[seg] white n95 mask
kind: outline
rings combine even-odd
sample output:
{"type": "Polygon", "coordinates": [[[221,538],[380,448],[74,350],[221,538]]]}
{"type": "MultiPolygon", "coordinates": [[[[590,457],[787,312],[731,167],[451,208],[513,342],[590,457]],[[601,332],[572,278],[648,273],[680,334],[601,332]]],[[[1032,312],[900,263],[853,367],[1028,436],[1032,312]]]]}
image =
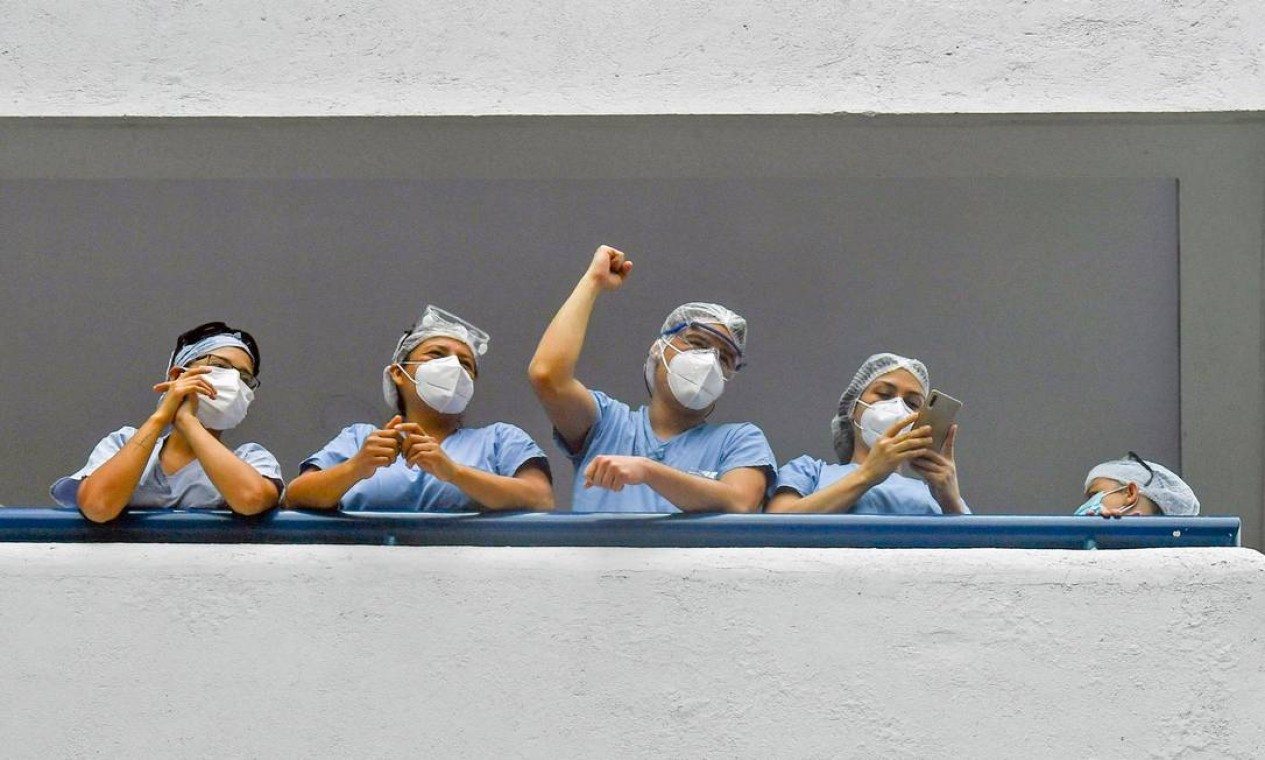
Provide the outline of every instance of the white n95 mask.
{"type": "MultiPolygon", "coordinates": [[[[677,352],[670,362],[664,362],[670,391],[680,404],[692,410],[703,410],[713,403],[723,394],[725,381],[718,355],[715,349],[695,349],[677,352]]],[[[661,361],[668,345],[667,341],[662,341],[659,352],[661,361]]]]}
{"type": "Polygon", "coordinates": [[[419,397],[434,410],[443,414],[459,414],[466,408],[473,395],[474,387],[473,380],[456,356],[448,356],[427,361],[418,366],[414,378],[419,397]]]}
{"type": "MultiPolygon", "coordinates": [[[[861,437],[868,448],[873,448],[880,438],[884,437],[891,426],[915,412],[901,398],[897,397],[870,404],[858,399],[857,403],[865,407],[859,424],[854,423],[861,432],[861,437]]],[[[912,429],[914,422],[899,430],[901,434],[912,429]]]]}
{"type": "Polygon", "coordinates": [[[204,376],[215,389],[218,395],[214,399],[199,395],[196,415],[203,426],[209,429],[222,431],[232,429],[242,422],[254,397],[254,391],[246,386],[237,370],[212,366],[204,376]]]}

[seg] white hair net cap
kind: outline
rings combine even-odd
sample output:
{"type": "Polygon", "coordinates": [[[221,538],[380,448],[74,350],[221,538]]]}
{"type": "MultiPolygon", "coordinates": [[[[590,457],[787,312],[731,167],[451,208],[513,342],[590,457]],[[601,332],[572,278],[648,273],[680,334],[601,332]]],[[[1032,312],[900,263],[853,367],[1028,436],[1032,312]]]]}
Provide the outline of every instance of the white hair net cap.
{"type": "Polygon", "coordinates": [[[1103,463],[1091,469],[1086,478],[1085,489],[1096,479],[1105,478],[1125,484],[1136,483],[1140,492],[1156,504],[1165,515],[1180,516],[1191,516],[1199,514],[1200,504],[1192,489],[1177,474],[1157,463],[1138,459],[1127,458],[1103,463]]]}
{"type": "Polygon", "coordinates": [[[662,325],[661,336],[677,332],[692,323],[719,324],[728,329],[740,358],[745,355],[747,336],[747,320],[730,309],[718,304],[697,302],[691,302],[679,306],[670,313],[662,325]]]}
{"type": "Polygon", "coordinates": [[[390,366],[404,361],[413,350],[427,340],[437,337],[448,337],[466,344],[472,352],[477,367],[479,357],[486,353],[490,339],[488,333],[451,313],[432,305],[427,305],[420,319],[400,338],[392,355],[391,363],[383,371],[382,389],[384,397],[389,407],[398,408],[399,402],[398,391],[390,376],[390,366]]]}
{"type": "Polygon", "coordinates": [[[848,463],[851,459],[854,447],[854,429],[852,417],[859,396],[879,377],[895,370],[906,369],[920,382],[924,396],[929,392],[930,384],[928,370],[922,362],[890,353],[880,353],[871,356],[865,360],[840,398],[837,413],[831,422],[834,447],[841,463],[848,463]]]}

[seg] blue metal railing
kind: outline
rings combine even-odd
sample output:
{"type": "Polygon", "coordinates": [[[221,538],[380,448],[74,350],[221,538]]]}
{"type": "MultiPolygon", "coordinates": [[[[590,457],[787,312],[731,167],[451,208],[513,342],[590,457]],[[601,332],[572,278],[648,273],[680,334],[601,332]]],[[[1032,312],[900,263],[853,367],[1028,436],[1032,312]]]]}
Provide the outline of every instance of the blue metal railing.
{"type": "Polygon", "coordinates": [[[258,518],[244,518],[220,511],[136,510],[107,525],[92,524],[73,509],[0,508],[0,542],[70,542],[340,544],[423,546],[620,547],[972,548],[1095,549],[1231,547],[1240,545],[1240,520],[1236,517],[1140,517],[1108,520],[1098,517],[1044,516],[994,516],[898,517],[862,515],[600,514],[557,513],[475,514],[348,513],[274,511],[258,518]]]}

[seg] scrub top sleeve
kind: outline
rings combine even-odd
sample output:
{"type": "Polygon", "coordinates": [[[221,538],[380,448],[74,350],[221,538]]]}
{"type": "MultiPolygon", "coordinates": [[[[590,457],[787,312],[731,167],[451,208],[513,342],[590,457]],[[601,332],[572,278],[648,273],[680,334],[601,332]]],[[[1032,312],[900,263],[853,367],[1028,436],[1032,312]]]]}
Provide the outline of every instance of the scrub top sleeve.
{"type": "Polygon", "coordinates": [[[610,425],[613,416],[627,416],[630,408],[625,404],[613,399],[601,391],[589,390],[595,401],[596,411],[596,418],[577,451],[571,451],[565,441],[555,428],[553,432],[553,438],[555,442],[573,464],[578,467],[586,457],[593,443],[610,425]]]}
{"type": "Polygon", "coordinates": [[[375,428],[371,425],[359,423],[345,428],[333,439],[320,450],[311,455],[300,463],[300,472],[313,468],[324,470],[346,461],[356,454],[362,446],[364,441],[375,428]]]}
{"type": "Polygon", "coordinates": [[[772,496],[777,464],[774,454],[763,432],[753,424],[744,423],[737,426],[728,438],[718,471],[720,476],[735,469],[749,467],[760,469],[764,473],[766,482],[765,493],[765,501],[772,496]]]}
{"type": "Polygon", "coordinates": [[[495,474],[510,477],[514,476],[522,466],[534,460],[540,460],[539,464],[546,474],[552,480],[546,453],[536,444],[526,432],[513,425],[505,423],[497,423],[495,431],[494,444],[495,448],[493,457],[495,474]]]}
{"type": "Polygon", "coordinates": [[[240,459],[250,465],[262,476],[268,479],[280,482],[282,481],[281,469],[278,460],[266,449],[257,443],[246,443],[236,449],[234,453],[240,459]]]}
{"type": "Polygon", "coordinates": [[[817,492],[823,465],[822,461],[810,456],[804,455],[790,461],[778,470],[775,492],[785,489],[798,493],[801,497],[817,492]]]}
{"type": "Polygon", "coordinates": [[[735,427],[726,440],[719,467],[720,475],[737,468],[746,467],[767,468],[771,476],[777,467],[775,456],[763,432],[753,424],[743,423],[735,427]]]}
{"type": "Polygon", "coordinates": [[[81,481],[108,461],[121,450],[135,433],[135,428],[125,426],[111,433],[96,444],[85,465],[79,470],[71,475],[58,479],[50,488],[50,495],[62,507],[78,508],[77,493],[81,481]]]}

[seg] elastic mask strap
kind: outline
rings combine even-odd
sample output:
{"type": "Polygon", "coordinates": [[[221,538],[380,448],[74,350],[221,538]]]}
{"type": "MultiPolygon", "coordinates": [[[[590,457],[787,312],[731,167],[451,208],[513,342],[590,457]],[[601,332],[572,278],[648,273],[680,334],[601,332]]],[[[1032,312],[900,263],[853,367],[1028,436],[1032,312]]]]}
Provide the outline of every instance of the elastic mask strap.
{"type": "MultiPolygon", "coordinates": [[[[708,352],[712,353],[716,362],[719,363],[719,353],[715,348],[703,349],[679,349],[670,343],[669,339],[665,337],[660,337],[660,359],[666,371],[671,375],[675,375],[666,359],[665,350],[669,347],[678,354],[694,351],[708,352]]],[[[722,382],[727,384],[732,378],[725,377],[725,373],[721,371],[720,375],[722,382]]]]}

